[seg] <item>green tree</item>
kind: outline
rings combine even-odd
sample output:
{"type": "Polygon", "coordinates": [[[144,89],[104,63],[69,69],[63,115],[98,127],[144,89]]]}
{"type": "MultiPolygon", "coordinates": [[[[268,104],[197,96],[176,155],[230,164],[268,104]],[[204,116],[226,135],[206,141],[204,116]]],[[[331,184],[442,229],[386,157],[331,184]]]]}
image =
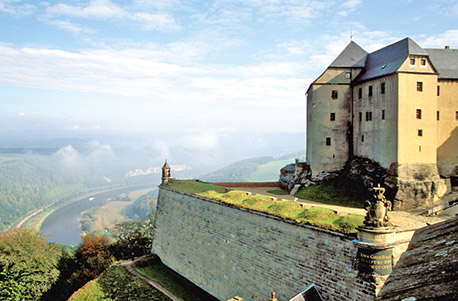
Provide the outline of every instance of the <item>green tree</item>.
{"type": "Polygon", "coordinates": [[[0,300],[35,300],[40,298],[44,292],[46,292],[59,277],[59,272],[57,266],[60,256],[60,250],[58,246],[48,243],[46,239],[37,231],[33,229],[19,229],[15,228],[3,234],[0,234],[0,300]]]}
{"type": "Polygon", "coordinates": [[[151,252],[153,237],[153,219],[151,213],[144,218],[132,221],[125,221],[115,226],[113,230],[113,234],[115,241],[112,245],[113,254],[119,259],[124,259],[133,258],[145,255],[151,252]]]}
{"type": "Polygon", "coordinates": [[[110,242],[109,238],[95,234],[89,233],[83,237],[82,241],[75,251],[75,258],[81,267],[76,276],[83,278],[85,282],[94,279],[115,261],[111,253],[110,248],[110,242]]]}

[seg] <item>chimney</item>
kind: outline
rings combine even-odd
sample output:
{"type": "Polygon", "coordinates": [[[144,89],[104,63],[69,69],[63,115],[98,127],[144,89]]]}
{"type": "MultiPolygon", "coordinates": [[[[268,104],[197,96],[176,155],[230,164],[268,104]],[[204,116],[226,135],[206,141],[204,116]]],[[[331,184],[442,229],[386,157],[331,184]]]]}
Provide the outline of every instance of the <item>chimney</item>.
{"type": "Polygon", "coordinates": [[[447,45],[446,44],[445,49],[450,49],[450,47],[451,46],[447,45]]]}

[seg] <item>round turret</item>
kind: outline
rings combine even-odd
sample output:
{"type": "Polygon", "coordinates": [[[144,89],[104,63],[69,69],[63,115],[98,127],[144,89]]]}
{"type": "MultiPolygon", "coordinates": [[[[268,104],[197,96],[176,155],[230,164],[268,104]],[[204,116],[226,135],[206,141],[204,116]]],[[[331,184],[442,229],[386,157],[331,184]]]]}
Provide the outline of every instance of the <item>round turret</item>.
{"type": "Polygon", "coordinates": [[[167,162],[167,160],[165,160],[165,162],[162,168],[162,184],[167,184],[168,182],[171,178],[171,169],[167,162]]]}

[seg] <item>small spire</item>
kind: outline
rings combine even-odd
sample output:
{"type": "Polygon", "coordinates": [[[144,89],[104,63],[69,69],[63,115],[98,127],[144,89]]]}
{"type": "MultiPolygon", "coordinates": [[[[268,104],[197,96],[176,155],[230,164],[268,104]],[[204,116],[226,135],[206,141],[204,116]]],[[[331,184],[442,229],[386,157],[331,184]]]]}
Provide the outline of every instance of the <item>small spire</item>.
{"type": "Polygon", "coordinates": [[[353,31],[351,31],[350,34],[350,41],[354,40],[353,39],[353,31]]]}
{"type": "Polygon", "coordinates": [[[167,184],[168,182],[171,178],[171,169],[167,162],[167,160],[165,160],[165,162],[162,168],[162,184],[167,184]]]}

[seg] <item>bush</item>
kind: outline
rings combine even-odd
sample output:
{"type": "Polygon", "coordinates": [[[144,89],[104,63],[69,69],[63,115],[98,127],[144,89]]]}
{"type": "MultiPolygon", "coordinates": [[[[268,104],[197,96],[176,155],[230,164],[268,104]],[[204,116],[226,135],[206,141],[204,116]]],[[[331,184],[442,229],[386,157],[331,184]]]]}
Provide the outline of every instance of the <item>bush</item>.
{"type": "Polygon", "coordinates": [[[153,233],[153,222],[152,215],[148,215],[145,217],[135,221],[125,221],[116,225],[112,232],[115,240],[111,247],[112,252],[117,259],[126,259],[138,257],[151,253],[153,233]]]}

